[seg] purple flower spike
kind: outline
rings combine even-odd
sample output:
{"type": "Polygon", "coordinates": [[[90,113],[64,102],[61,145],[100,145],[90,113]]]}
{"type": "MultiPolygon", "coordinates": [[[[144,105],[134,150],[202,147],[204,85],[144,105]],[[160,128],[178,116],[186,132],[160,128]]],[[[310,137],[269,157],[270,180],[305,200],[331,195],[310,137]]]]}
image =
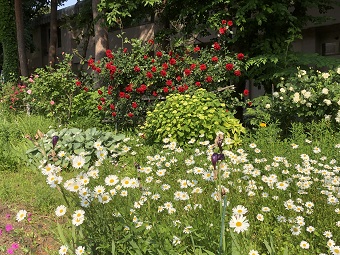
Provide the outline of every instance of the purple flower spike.
{"type": "Polygon", "coordinates": [[[213,153],[211,157],[212,164],[215,170],[216,170],[216,166],[217,162],[225,159],[225,157],[223,153],[213,153]]]}
{"type": "Polygon", "coordinates": [[[52,140],[53,150],[56,145],[59,139],[59,136],[54,136],[53,135],[52,140]]]}

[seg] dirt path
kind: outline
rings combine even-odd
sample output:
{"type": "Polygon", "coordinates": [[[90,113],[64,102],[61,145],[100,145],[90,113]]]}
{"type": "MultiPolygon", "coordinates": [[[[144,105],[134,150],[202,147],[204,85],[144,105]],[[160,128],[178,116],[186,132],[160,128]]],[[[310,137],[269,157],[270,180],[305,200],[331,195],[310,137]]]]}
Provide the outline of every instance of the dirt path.
{"type": "Polygon", "coordinates": [[[45,255],[58,254],[57,251],[59,250],[60,244],[54,239],[54,235],[51,228],[52,221],[46,216],[37,215],[28,213],[28,217],[20,223],[15,220],[17,211],[13,208],[23,209],[16,205],[15,206],[9,205],[5,205],[0,202],[0,254],[3,255],[9,254],[22,255],[30,254],[35,255],[45,255]]]}

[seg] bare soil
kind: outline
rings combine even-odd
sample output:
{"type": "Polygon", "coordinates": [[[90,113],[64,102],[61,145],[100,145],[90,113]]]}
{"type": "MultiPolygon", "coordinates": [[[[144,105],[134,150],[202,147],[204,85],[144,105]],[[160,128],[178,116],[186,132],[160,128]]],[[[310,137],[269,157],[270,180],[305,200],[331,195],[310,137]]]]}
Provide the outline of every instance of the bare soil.
{"type": "MultiPolygon", "coordinates": [[[[13,243],[19,244],[19,248],[14,251],[13,255],[48,255],[55,254],[59,249],[60,245],[57,241],[51,227],[53,225],[53,221],[48,216],[32,214],[28,217],[30,221],[26,219],[18,223],[15,218],[17,211],[15,208],[21,209],[19,205],[5,205],[0,200],[0,255],[7,255],[7,249],[11,247],[13,243]],[[5,226],[9,224],[13,226],[13,230],[7,232],[5,226]]],[[[25,207],[21,207],[26,209],[30,213],[25,207]]]]}

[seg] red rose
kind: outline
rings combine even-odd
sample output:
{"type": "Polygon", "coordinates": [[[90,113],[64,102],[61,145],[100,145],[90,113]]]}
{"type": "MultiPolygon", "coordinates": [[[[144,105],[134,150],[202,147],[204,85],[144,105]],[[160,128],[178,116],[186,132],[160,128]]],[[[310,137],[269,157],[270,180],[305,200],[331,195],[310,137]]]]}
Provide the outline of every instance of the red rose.
{"type": "Polygon", "coordinates": [[[76,81],[76,86],[79,87],[81,86],[81,81],[77,80],[76,81]]]}
{"type": "Polygon", "coordinates": [[[163,90],[164,93],[168,93],[169,91],[167,87],[164,87],[163,90]]]}
{"type": "Polygon", "coordinates": [[[206,82],[208,82],[209,83],[213,81],[212,77],[211,76],[207,76],[206,78],[206,82]]]}
{"type": "Polygon", "coordinates": [[[218,42],[214,42],[214,46],[213,44],[214,49],[218,51],[219,49],[220,51],[221,47],[219,43],[218,42]]]}
{"type": "Polygon", "coordinates": [[[152,45],[154,44],[154,40],[153,39],[149,39],[151,40],[148,40],[148,43],[152,45]]]}
{"type": "Polygon", "coordinates": [[[152,66],[151,70],[152,72],[156,72],[157,70],[158,69],[154,66],[152,66]]]}
{"type": "Polygon", "coordinates": [[[158,95],[156,91],[154,91],[153,90],[152,95],[156,97],[158,95]]]}
{"type": "Polygon", "coordinates": [[[166,83],[167,86],[172,86],[172,82],[173,84],[172,80],[167,80],[166,83]]]}
{"type": "Polygon", "coordinates": [[[135,115],[134,114],[130,112],[126,115],[129,115],[127,116],[131,118],[135,115]]]}
{"type": "Polygon", "coordinates": [[[213,62],[217,62],[218,61],[218,57],[217,56],[213,56],[212,59],[213,62]]]}
{"type": "Polygon", "coordinates": [[[125,94],[125,98],[128,99],[130,99],[131,96],[129,94],[125,94]]]}
{"type": "Polygon", "coordinates": [[[171,58],[169,62],[171,65],[175,65],[176,64],[176,60],[173,58],[171,58]]]}
{"type": "Polygon", "coordinates": [[[128,49],[126,48],[124,48],[123,51],[123,53],[127,53],[128,49]]]}
{"type": "Polygon", "coordinates": [[[162,65],[162,69],[165,70],[169,69],[168,68],[168,64],[167,63],[163,63],[162,65]]]}
{"type": "Polygon", "coordinates": [[[139,105],[135,102],[132,103],[132,108],[136,109],[138,106],[139,105]]]}
{"type": "Polygon", "coordinates": [[[191,70],[186,68],[184,71],[184,73],[187,77],[188,76],[191,74],[191,70]]]}
{"type": "Polygon", "coordinates": [[[249,90],[245,89],[243,92],[244,97],[245,96],[248,96],[249,94],[249,90]]]}
{"type": "Polygon", "coordinates": [[[162,57],[162,52],[158,51],[156,54],[157,57],[162,57]]]}
{"type": "Polygon", "coordinates": [[[145,55],[143,56],[144,60],[148,59],[148,57],[149,56],[145,55]]]}
{"type": "Polygon", "coordinates": [[[125,86],[125,91],[128,92],[132,92],[133,91],[131,82],[126,88],[125,86]]]}
{"type": "Polygon", "coordinates": [[[201,85],[201,83],[197,81],[196,83],[195,81],[195,85],[198,87],[202,86],[201,85]]]}
{"type": "Polygon", "coordinates": [[[233,68],[235,66],[231,63],[227,63],[226,66],[225,66],[228,71],[231,71],[233,68]]]}
{"type": "Polygon", "coordinates": [[[147,86],[144,84],[143,83],[140,87],[143,91],[147,90],[147,86]]]}
{"type": "Polygon", "coordinates": [[[225,34],[225,33],[227,29],[224,27],[223,27],[219,29],[219,33],[222,35],[225,34]]]}
{"type": "Polygon", "coordinates": [[[109,59],[113,59],[113,55],[111,50],[109,49],[106,50],[106,55],[109,59]]]}
{"type": "Polygon", "coordinates": [[[230,26],[228,27],[233,26],[233,21],[229,20],[227,23],[227,25],[230,26]]]}
{"type": "Polygon", "coordinates": [[[125,98],[125,93],[124,92],[120,92],[119,95],[120,98],[125,98]]]}
{"type": "Polygon", "coordinates": [[[205,64],[201,64],[200,66],[200,70],[203,71],[205,71],[207,68],[205,64]]]}
{"type": "Polygon", "coordinates": [[[152,73],[148,71],[146,74],[146,77],[150,79],[153,78],[153,74],[152,73]]]}
{"type": "Polygon", "coordinates": [[[161,70],[160,73],[161,76],[164,77],[167,75],[166,71],[165,70],[161,70]]]}
{"type": "Polygon", "coordinates": [[[101,73],[101,69],[99,67],[95,67],[97,68],[95,69],[97,73],[101,73]]]}
{"type": "Polygon", "coordinates": [[[177,81],[181,81],[183,79],[179,76],[177,76],[176,79],[177,81]]]}
{"type": "Polygon", "coordinates": [[[135,66],[134,69],[135,72],[140,72],[140,70],[141,70],[139,66],[135,66]]]}
{"type": "Polygon", "coordinates": [[[238,53],[237,56],[238,61],[239,60],[243,60],[244,58],[244,54],[242,53],[238,53]]]}
{"type": "Polygon", "coordinates": [[[235,70],[234,73],[235,76],[241,76],[241,71],[239,70],[235,70]]]}
{"type": "Polygon", "coordinates": [[[191,64],[190,67],[191,70],[194,70],[196,68],[196,64],[191,64]]]}
{"type": "Polygon", "coordinates": [[[226,20],[222,20],[221,23],[223,25],[227,24],[227,21],[226,20]]]}
{"type": "Polygon", "coordinates": [[[85,92],[88,92],[89,89],[86,87],[83,88],[85,92]]]}
{"type": "Polygon", "coordinates": [[[117,113],[116,112],[112,112],[111,115],[114,117],[116,117],[117,113]]]}
{"type": "Polygon", "coordinates": [[[199,52],[200,51],[200,47],[198,46],[197,45],[194,49],[194,52],[199,52]]]}
{"type": "Polygon", "coordinates": [[[114,104],[110,104],[110,106],[109,106],[111,110],[114,110],[115,109],[115,105],[114,104]]]}
{"type": "Polygon", "coordinates": [[[102,110],[102,106],[100,105],[97,106],[98,110],[102,110]]]}
{"type": "Polygon", "coordinates": [[[98,94],[101,95],[104,93],[99,89],[98,90],[98,94]]]}
{"type": "Polygon", "coordinates": [[[94,63],[94,59],[92,58],[91,57],[88,61],[88,66],[92,66],[94,63]]]}

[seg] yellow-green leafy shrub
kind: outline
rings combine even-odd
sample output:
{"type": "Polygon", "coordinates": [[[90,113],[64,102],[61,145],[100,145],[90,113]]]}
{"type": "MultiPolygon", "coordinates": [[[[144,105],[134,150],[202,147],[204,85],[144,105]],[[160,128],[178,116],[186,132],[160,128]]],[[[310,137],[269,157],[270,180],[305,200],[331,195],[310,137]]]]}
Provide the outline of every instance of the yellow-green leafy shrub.
{"type": "Polygon", "coordinates": [[[240,136],[245,130],[238,120],[226,111],[224,104],[220,102],[216,95],[203,89],[199,89],[191,95],[187,94],[173,94],[167,97],[165,101],[158,103],[153,111],[147,113],[146,123],[142,128],[148,140],[159,142],[165,138],[169,137],[171,141],[175,141],[182,145],[193,139],[198,140],[208,140],[212,141],[215,137],[218,131],[225,133],[225,135],[233,139],[235,144],[240,142],[240,136]]]}

